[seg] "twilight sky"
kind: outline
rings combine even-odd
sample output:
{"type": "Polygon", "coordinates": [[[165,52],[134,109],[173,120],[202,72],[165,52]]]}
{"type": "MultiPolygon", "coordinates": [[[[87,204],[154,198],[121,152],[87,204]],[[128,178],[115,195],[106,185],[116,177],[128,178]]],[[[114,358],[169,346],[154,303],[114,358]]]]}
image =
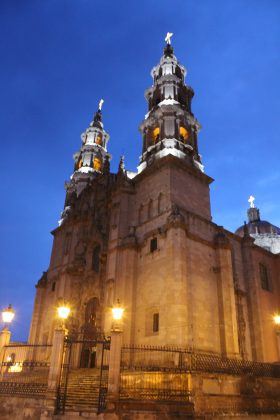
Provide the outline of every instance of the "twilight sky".
{"type": "Polygon", "coordinates": [[[203,126],[199,136],[199,147],[206,173],[216,179],[211,188],[213,221],[233,231],[246,220],[247,201],[250,194],[254,195],[263,219],[280,226],[279,166],[280,138],[280,0],[116,0],[0,0],[0,136],[1,140],[0,191],[1,196],[0,217],[0,310],[11,302],[16,309],[16,317],[12,326],[13,340],[26,340],[32,311],[36,282],[48,267],[52,241],[50,231],[57,226],[64,201],[64,182],[71,175],[73,167],[72,154],[80,148],[80,135],[88,126],[100,98],[104,98],[103,117],[105,128],[111,135],[108,148],[113,155],[111,170],[116,171],[120,155],[125,154],[127,169],[135,170],[141,150],[141,138],[138,127],[147,110],[143,91],[151,85],[150,71],[161,57],[166,31],[174,32],[173,43],[177,59],[188,68],[187,83],[194,88],[193,112],[203,126]]]}

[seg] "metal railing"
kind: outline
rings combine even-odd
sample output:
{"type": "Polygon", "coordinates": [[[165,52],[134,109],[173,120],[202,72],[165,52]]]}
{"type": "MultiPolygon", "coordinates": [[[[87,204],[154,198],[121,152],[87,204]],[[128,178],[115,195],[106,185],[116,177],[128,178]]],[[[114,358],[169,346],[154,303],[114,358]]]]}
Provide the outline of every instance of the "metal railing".
{"type": "Polygon", "coordinates": [[[280,364],[266,363],[236,359],[232,359],[218,355],[209,353],[197,352],[186,349],[158,346],[134,346],[126,345],[122,347],[121,362],[121,370],[167,371],[174,372],[202,372],[219,373],[235,375],[250,374],[256,376],[271,377],[280,378],[280,364]]]}
{"type": "Polygon", "coordinates": [[[39,396],[45,393],[47,388],[48,376],[50,364],[50,359],[52,347],[51,345],[35,345],[23,344],[15,345],[11,344],[11,345],[4,346],[0,354],[0,359],[1,363],[0,368],[0,394],[35,395],[39,396]]]}
{"type": "Polygon", "coordinates": [[[122,347],[121,358],[120,399],[137,399],[175,401],[188,401],[190,393],[190,374],[196,372],[213,373],[233,375],[248,375],[258,377],[269,377],[280,378],[280,364],[263,363],[236,359],[232,359],[213,354],[192,351],[187,349],[183,349],[171,347],[149,346],[132,346],[128,345],[122,347]]]}

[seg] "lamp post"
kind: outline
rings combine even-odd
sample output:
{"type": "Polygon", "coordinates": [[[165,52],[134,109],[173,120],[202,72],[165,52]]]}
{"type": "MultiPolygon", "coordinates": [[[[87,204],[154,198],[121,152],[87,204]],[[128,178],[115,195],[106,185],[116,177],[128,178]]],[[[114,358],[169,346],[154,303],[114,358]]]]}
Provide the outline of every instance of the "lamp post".
{"type": "Polygon", "coordinates": [[[71,311],[69,306],[64,300],[60,298],[57,303],[56,311],[57,317],[60,321],[54,331],[51,356],[50,359],[50,366],[48,380],[48,387],[49,399],[48,403],[53,410],[55,403],[55,396],[59,385],[61,366],[63,362],[64,354],[64,342],[67,331],[65,327],[65,323],[71,311]]]}
{"type": "Polygon", "coordinates": [[[119,298],[114,306],[113,305],[112,312],[112,316],[113,320],[111,330],[112,331],[122,332],[123,328],[123,324],[122,319],[123,319],[124,309],[121,305],[119,300],[119,298]]]}
{"type": "Polygon", "coordinates": [[[60,328],[62,328],[66,333],[65,322],[69,316],[71,311],[69,306],[64,300],[60,298],[58,301],[57,310],[57,316],[60,321],[60,328]]]}
{"type": "Polygon", "coordinates": [[[2,312],[2,320],[4,324],[4,327],[0,334],[0,349],[5,346],[9,344],[10,340],[11,333],[8,328],[8,325],[13,321],[15,314],[15,312],[10,303],[7,308],[5,308],[2,312]]]}
{"type": "Polygon", "coordinates": [[[112,310],[111,342],[110,351],[109,363],[108,384],[108,394],[107,398],[108,402],[108,411],[114,411],[116,403],[119,398],[119,387],[120,375],[121,353],[122,338],[123,328],[123,319],[124,309],[121,305],[118,299],[112,310]]]}
{"type": "Polygon", "coordinates": [[[57,314],[59,319],[61,320],[62,328],[65,329],[65,322],[67,319],[70,313],[70,307],[66,304],[63,301],[57,308],[57,314]]]}
{"type": "Polygon", "coordinates": [[[8,331],[8,326],[13,320],[15,315],[15,311],[13,309],[11,304],[9,304],[7,308],[2,311],[2,320],[4,324],[4,330],[7,329],[8,331]]]}

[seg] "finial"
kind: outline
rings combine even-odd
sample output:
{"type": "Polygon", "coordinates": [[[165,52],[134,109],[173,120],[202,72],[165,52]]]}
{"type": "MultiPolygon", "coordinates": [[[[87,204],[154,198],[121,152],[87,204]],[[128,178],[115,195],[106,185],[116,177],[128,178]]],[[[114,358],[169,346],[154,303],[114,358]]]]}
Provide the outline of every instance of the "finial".
{"type": "Polygon", "coordinates": [[[248,200],[248,201],[250,204],[250,208],[255,208],[254,202],[255,200],[255,196],[254,198],[251,194],[248,200]]]}
{"type": "Polygon", "coordinates": [[[169,46],[171,43],[171,38],[173,35],[173,33],[169,32],[167,32],[165,39],[166,42],[169,46]]]}
{"type": "Polygon", "coordinates": [[[119,165],[118,172],[124,173],[125,169],[124,156],[125,155],[121,155],[119,165]]]}
{"type": "Polygon", "coordinates": [[[105,100],[101,99],[98,106],[98,111],[101,111],[102,109],[102,108],[104,101],[105,100]]]}

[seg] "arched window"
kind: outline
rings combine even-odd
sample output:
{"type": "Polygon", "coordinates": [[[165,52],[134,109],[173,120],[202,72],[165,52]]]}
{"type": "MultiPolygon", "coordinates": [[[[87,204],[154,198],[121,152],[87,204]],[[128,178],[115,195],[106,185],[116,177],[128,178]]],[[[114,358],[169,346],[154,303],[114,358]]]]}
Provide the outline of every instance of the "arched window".
{"type": "Polygon", "coordinates": [[[267,266],[261,263],[259,265],[260,276],[261,284],[262,289],[267,291],[271,291],[271,284],[269,276],[269,272],[268,271],[267,266]]]}
{"type": "Polygon", "coordinates": [[[93,163],[93,167],[96,171],[100,171],[101,169],[101,159],[100,159],[96,157],[94,157],[93,163]]]}
{"type": "Polygon", "coordinates": [[[180,140],[184,142],[184,144],[187,140],[189,136],[188,130],[185,127],[181,126],[180,127],[179,131],[180,139],[180,140]]]}
{"type": "Polygon", "coordinates": [[[160,135],[160,129],[159,127],[155,127],[152,131],[151,135],[152,141],[153,144],[157,143],[159,139],[160,135]]]}
{"type": "Polygon", "coordinates": [[[100,267],[100,245],[98,245],[94,247],[92,257],[92,270],[96,272],[97,273],[99,273],[100,267]]]}
{"type": "Polygon", "coordinates": [[[163,195],[161,192],[158,197],[158,214],[161,214],[163,211],[163,195]]]}
{"type": "Polygon", "coordinates": [[[103,144],[102,140],[102,136],[100,135],[101,134],[97,135],[95,142],[97,144],[102,146],[103,144]]]}
{"type": "Polygon", "coordinates": [[[83,163],[82,158],[83,157],[80,157],[75,165],[75,170],[76,170],[81,168],[83,163]]]}

